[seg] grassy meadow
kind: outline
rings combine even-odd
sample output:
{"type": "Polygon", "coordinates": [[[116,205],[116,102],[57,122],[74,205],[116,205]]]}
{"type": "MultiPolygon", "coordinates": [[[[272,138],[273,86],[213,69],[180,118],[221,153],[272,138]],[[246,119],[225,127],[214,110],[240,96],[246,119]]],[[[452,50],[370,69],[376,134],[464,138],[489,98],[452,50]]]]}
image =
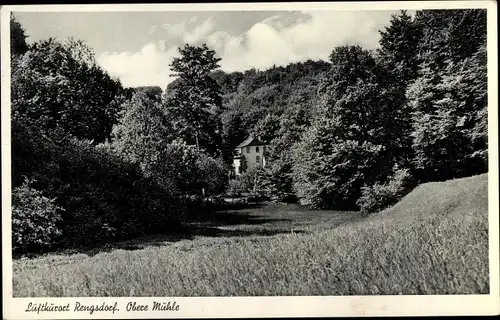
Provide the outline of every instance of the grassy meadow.
{"type": "Polygon", "coordinates": [[[48,255],[32,259],[24,258],[13,261],[13,288],[15,297],[136,296],[228,296],[305,295],[361,295],[484,294],[489,292],[487,174],[444,182],[429,183],[419,186],[394,206],[379,213],[364,218],[357,212],[311,211],[297,205],[265,204],[219,211],[211,222],[192,223],[190,235],[147,238],[114,245],[106,250],[90,253],[48,255]]]}

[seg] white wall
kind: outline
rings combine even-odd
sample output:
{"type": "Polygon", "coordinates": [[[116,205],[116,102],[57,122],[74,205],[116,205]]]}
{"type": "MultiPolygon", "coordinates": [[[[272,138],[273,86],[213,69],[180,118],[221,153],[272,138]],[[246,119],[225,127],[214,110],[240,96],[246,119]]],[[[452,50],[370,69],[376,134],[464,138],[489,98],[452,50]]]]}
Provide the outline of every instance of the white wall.
{"type": "Polygon", "coordinates": [[[233,161],[233,165],[236,176],[237,175],[241,174],[239,172],[240,165],[241,167],[240,159],[234,159],[233,161]]]}
{"type": "MultiPolygon", "coordinates": [[[[259,165],[259,166],[263,166],[264,162],[263,160],[264,154],[264,147],[266,146],[251,146],[247,147],[239,148],[240,151],[244,156],[246,160],[247,170],[252,169],[259,165]],[[257,162],[257,156],[259,156],[259,160],[257,162]],[[247,149],[248,147],[248,151],[247,153],[247,149]],[[257,148],[259,149],[257,152],[257,148]]],[[[239,159],[234,159],[233,164],[235,167],[235,173],[238,174],[238,167],[241,165],[239,159]]]]}

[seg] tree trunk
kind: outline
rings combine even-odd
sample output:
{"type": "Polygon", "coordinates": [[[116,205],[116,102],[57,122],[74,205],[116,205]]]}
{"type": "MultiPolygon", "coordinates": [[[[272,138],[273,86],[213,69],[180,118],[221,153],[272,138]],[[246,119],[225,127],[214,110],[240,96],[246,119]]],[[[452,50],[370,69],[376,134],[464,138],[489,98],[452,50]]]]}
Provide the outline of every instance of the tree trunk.
{"type": "MultiPolygon", "coordinates": [[[[198,139],[199,134],[198,130],[196,130],[195,135],[196,144],[197,148],[197,152],[199,153],[200,152],[199,137],[198,139]]],[[[205,202],[205,190],[202,186],[201,192],[202,190],[202,194],[203,202],[205,202]]]]}
{"type": "Polygon", "coordinates": [[[195,132],[195,137],[197,149],[198,153],[200,151],[199,140],[198,135],[198,131],[195,132]]]}

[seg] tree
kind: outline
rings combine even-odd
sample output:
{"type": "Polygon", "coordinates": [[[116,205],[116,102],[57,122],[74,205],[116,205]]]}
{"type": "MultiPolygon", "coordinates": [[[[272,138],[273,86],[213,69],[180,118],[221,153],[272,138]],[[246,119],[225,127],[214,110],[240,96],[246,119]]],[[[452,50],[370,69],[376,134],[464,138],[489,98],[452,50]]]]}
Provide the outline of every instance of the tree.
{"type": "Polygon", "coordinates": [[[205,196],[215,195],[220,194],[224,191],[227,185],[228,181],[228,170],[227,166],[221,158],[217,158],[215,159],[206,154],[200,153],[196,162],[196,166],[198,173],[198,182],[199,186],[205,190],[205,196]]]}
{"type": "Polygon", "coordinates": [[[139,90],[133,96],[131,100],[124,103],[119,122],[113,129],[113,138],[112,149],[126,160],[139,165],[144,175],[153,180],[164,189],[165,194],[185,198],[192,195],[199,196],[203,194],[202,189],[206,191],[206,195],[220,192],[224,189],[227,178],[227,169],[222,162],[197,149],[195,145],[189,145],[175,134],[173,125],[158,96],[139,90]]]}
{"type": "Polygon", "coordinates": [[[397,138],[397,133],[392,130],[391,125],[397,115],[397,109],[386,96],[386,90],[381,86],[379,70],[371,53],[358,46],[344,46],[335,48],[330,57],[332,68],[325,76],[319,89],[321,107],[316,118],[304,134],[300,143],[295,145],[293,170],[294,176],[294,188],[299,198],[314,207],[329,207],[347,209],[355,209],[362,185],[369,185],[388,176],[392,169],[396,147],[391,142],[397,138]]]}
{"type": "Polygon", "coordinates": [[[457,62],[473,55],[486,41],[486,9],[453,9],[451,10],[421,10],[416,12],[414,22],[422,27],[422,37],[418,49],[419,55],[427,55],[427,58],[421,57],[422,60],[434,60],[433,66],[437,69],[443,69],[446,65],[446,61],[450,59],[457,62]]]}
{"type": "Polygon", "coordinates": [[[177,140],[172,125],[163,108],[161,103],[157,98],[142,91],[134,93],[132,99],[124,103],[118,124],[113,127],[111,148],[124,159],[129,162],[139,165],[143,174],[147,177],[154,180],[163,190],[165,194],[173,196],[184,195],[195,180],[195,174],[196,152],[193,147],[188,146],[183,142],[177,140]]]}
{"type": "MultiPolygon", "coordinates": [[[[360,195],[361,186],[371,183],[384,174],[387,164],[382,161],[385,151],[383,145],[373,143],[369,140],[354,136],[352,132],[346,132],[344,136],[341,132],[350,126],[339,116],[331,117],[321,117],[315,120],[313,124],[304,134],[301,141],[294,146],[293,152],[293,173],[294,189],[301,202],[315,208],[356,209],[355,204],[360,195]],[[378,164],[383,164],[379,168],[378,164]]],[[[358,123],[353,122],[352,127],[357,127],[358,123]]],[[[354,105],[349,103],[344,106],[354,105]]]]}
{"type": "MultiPolygon", "coordinates": [[[[239,181],[238,185],[239,192],[255,194],[264,192],[265,186],[266,188],[265,177],[266,174],[265,171],[262,167],[256,167],[251,169],[247,170],[236,178],[237,181],[239,181]]],[[[232,183],[233,187],[236,183],[232,183]]]]}
{"type": "Polygon", "coordinates": [[[81,139],[88,139],[98,143],[109,139],[112,127],[115,122],[120,103],[122,88],[120,82],[113,79],[95,63],[92,50],[82,42],[71,39],[62,42],[50,39],[34,43],[30,51],[23,55],[13,67],[11,87],[13,119],[21,116],[30,120],[32,124],[46,130],[59,129],[68,134],[81,139]]]}
{"type": "Polygon", "coordinates": [[[181,174],[186,166],[194,166],[195,156],[187,156],[191,150],[181,142],[175,142],[176,137],[171,123],[157,98],[147,94],[146,92],[139,91],[134,93],[132,99],[124,103],[118,124],[114,126],[112,134],[112,148],[127,161],[138,164],[145,176],[154,179],[168,194],[177,194],[185,191],[181,184],[189,184],[187,174],[181,174]]]}
{"type": "Polygon", "coordinates": [[[174,76],[178,77],[176,87],[166,92],[165,106],[173,120],[175,128],[179,135],[188,144],[195,145],[198,150],[204,150],[213,155],[218,155],[221,142],[221,124],[217,113],[221,111],[222,101],[220,89],[216,82],[211,76],[211,72],[219,67],[218,63],[220,59],[215,56],[215,51],[211,50],[205,45],[198,47],[187,45],[179,49],[181,57],[175,58],[170,66],[174,76]]]}
{"type": "Polygon", "coordinates": [[[384,31],[380,31],[381,37],[380,42],[380,49],[377,51],[378,81],[383,91],[381,103],[391,106],[393,109],[392,120],[387,124],[388,132],[392,132],[389,142],[396,162],[402,167],[408,168],[412,172],[411,161],[414,156],[411,143],[412,143],[410,135],[412,130],[412,123],[411,112],[406,96],[406,91],[410,82],[417,78],[420,61],[417,54],[420,42],[422,38],[422,25],[418,23],[403,9],[398,15],[393,15],[389,25],[384,31]]]}
{"type": "Polygon", "coordinates": [[[457,64],[450,61],[446,69],[438,72],[432,72],[428,69],[421,69],[421,76],[409,86],[407,94],[413,111],[414,122],[412,136],[416,156],[414,161],[423,181],[436,180],[442,180],[486,172],[487,148],[487,131],[486,127],[487,107],[487,94],[485,46],[472,57],[465,59],[457,64]]]}
{"type": "Polygon", "coordinates": [[[241,116],[241,114],[235,111],[225,111],[221,116],[221,120],[223,128],[222,141],[222,155],[224,159],[227,164],[232,164],[234,155],[234,147],[243,141],[247,137],[247,132],[243,126],[241,116]]]}
{"type": "Polygon", "coordinates": [[[243,72],[237,72],[227,73],[221,70],[216,70],[212,72],[211,76],[217,83],[220,86],[222,94],[224,95],[236,92],[238,89],[238,87],[243,78],[243,72]]]}
{"type": "Polygon", "coordinates": [[[151,98],[159,100],[161,100],[162,96],[162,89],[158,86],[141,86],[133,89],[134,92],[143,92],[151,98]]]}
{"type": "Polygon", "coordinates": [[[255,126],[252,131],[253,136],[258,136],[263,143],[267,144],[275,138],[280,128],[280,119],[277,115],[269,114],[257,122],[256,126],[255,126]]]}
{"type": "Polygon", "coordinates": [[[417,12],[415,20],[423,26],[423,36],[418,48],[418,58],[420,62],[417,78],[408,87],[406,95],[412,109],[413,125],[412,137],[415,154],[414,163],[418,171],[420,181],[441,180],[485,172],[487,156],[486,103],[487,98],[486,45],[486,11],[481,9],[472,10],[433,10],[417,12]],[[475,31],[473,35],[469,30],[475,31]]]}
{"type": "Polygon", "coordinates": [[[18,56],[23,54],[27,52],[29,48],[28,43],[27,45],[26,38],[28,37],[25,33],[25,31],[20,23],[16,19],[13,13],[11,13],[10,18],[10,29],[11,33],[10,34],[11,56],[18,56]]]}
{"type": "Polygon", "coordinates": [[[471,126],[468,127],[470,131],[468,134],[472,143],[473,152],[470,158],[478,160],[480,164],[479,168],[480,172],[487,172],[488,150],[488,143],[487,112],[488,107],[487,100],[487,77],[486,44],[483,44],[473,56],[472,58],[464,60],[463,64],[459,70],[466,74],[463,79],[468,82],[470,91],[466,94],[468,99],[468,103],[473,106],[469,118],[471,126]],[[470,99],[474,96],[473,100],[470,99]]]}
{"type": "Polygon", "coordinates": [[[293,173],[292,169],[294,160],[291,151],[296,143],[299,142],[303,133],[310,125],[313,112],[311,106],[311,100],[307,99],[302,101],[295,101],[290,103],[285,112],[279,119],[278,131],[266,150],[267,161],[265,178],[269,188],[279,201],[287,201],[294,200],[293,179],[293,173]]]}
{"type": "Polygon", "coordinates": [[[112,134],[113,146],[115,150],[129,161],[139,163],[146,172],[151,172],[151,166],[158,162],[159,153],[163,153],[167,145],[175,139],[175,135],[173,131],[173,127],[163,109],[160,100],[143,92],[139,91],[134,93],[131,100],[124,103],[120,115],[119,121],[113,128],[112,134]]]}
{"type": "Polygon", "coordinates": [[[418,68],[418,61],[416,53],[418,49],[419,42],[422,36],[421,25],[413,21],[410,15],[403,9],[399,15],[392,15],[389,26],[385,27],[385,31],[379,31],[381,38],[379,42],[381,47],[378,51],[381,62],[386,65],[386,68],[390,69],[391,73],[398,81],[398,85],[405,86],[408,81],[412,80],[416,77],[418,68]]]}

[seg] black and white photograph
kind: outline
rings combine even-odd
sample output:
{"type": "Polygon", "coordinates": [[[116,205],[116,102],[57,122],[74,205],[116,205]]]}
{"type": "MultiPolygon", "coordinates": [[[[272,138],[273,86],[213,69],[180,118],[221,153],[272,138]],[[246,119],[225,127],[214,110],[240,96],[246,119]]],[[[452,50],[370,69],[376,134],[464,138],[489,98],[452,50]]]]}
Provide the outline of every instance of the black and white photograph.
{"type": "Polygon", "coordinates": [[[496,3],[487,1],[408,2],[318,3],[127,5],[3,6],[2,13],[2,190],[4,318],[136,318],[236,316],[391,315],[429,308],[429,314],[500,313],[498,273],[498,128],[496,3]],[[238,302],[243,311],[232,313],[238,302]]]}

